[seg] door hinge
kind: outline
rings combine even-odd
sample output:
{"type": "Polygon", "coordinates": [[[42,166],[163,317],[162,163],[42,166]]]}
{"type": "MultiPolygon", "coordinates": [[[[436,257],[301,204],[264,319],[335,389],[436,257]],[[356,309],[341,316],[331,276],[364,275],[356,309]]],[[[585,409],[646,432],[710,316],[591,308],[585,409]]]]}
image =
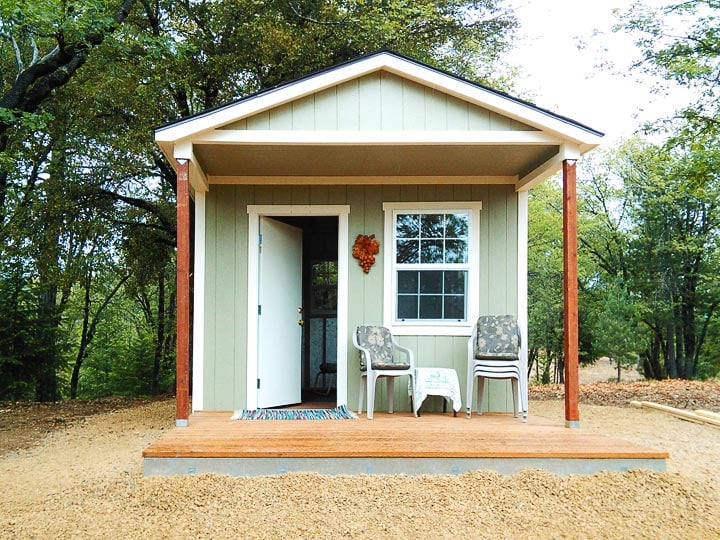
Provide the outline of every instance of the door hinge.
{"type": "Polygon", "coordinates": [[[258,240],[258,244],[259,252],[262,252],[262,248],[263,238],[262,234],[259,234],[258,240]]]}
{"type": "Polygon", "coordinates": [[[257,388],[259,391],[260,387],[260,378],[258,378],[257,381],[257,388]]]}
{"type": "Polygon", "coordinates": [[[258,305],[258,315],[261,315],[261,311],[262,311],[261,305],[258,305]]]}

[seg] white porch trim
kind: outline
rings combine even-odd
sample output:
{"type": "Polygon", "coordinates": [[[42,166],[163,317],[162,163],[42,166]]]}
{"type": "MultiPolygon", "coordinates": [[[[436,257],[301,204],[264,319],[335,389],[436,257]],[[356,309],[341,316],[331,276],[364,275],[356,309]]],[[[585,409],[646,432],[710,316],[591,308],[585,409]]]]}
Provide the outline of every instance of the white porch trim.
{"type": "Polygon", "coordinates": [[[581,155],[580,149],[576,145],[566,144],[562,144],[558,153],[539,166],[535,169],[519,179],[516,189],[518,191],[528,191],[545,180],[549,177],[556,173],[561,169],[563,161],[567,159],[579,159],[581,155]]]}
{"type": "Polygon", "coordinates": [[[517,297],[518,301],[517,312],[517,317],[522,339],[521,341],[520,358],[521,367],[527,371],[528,353],[529,340],[528,335],[528,220],[528,207],[529,191],[521,191],[517,193],[518,201],[517,246],[517,297]]]}
{"type": "Polygon", "coordinates": [[[203,389],[204,381],[204,370],[205,322],[204,318],[205,310],[205,264],[206,254],[205,231],[206,205],[206,193],[201,191],[195,191],[195,250],[193,280],[194,290],[193,301],[194,305],[193,328],[192,385],[192,412],[205,410],[203,389]]]}
{"type": "Polygon", "coordinates": [[[193,138],[193,144],[248,145],[315,145],[319,144],[332,146],[353,145],[369,145],[373,146],[394,145],[532,145],[559,145],[563,141],[557,137],[540,131],[498,131],[484,130],[480,131],[414,130],[391,131],[377,130],[368,131],[360,130],[345,131],[341,130],[227,130],[219,129],[205,133],[193,138]]]}
{"type": "Polygon", "coordinates": [[[260,216],[338,216],[338,295],[337,318],[337,405],[347,405],[347,386],[348,376],[347,353],[348,317],[348,264],[349,242],[348,238],[350,205],[248,205],[248,251],[247,255],[248,273],[247,330],[247,356],[246,409],[257,409],[257,365],[258,343],[258,270],[259,256],[258,252],[259,220],[260,216]]]}
{"type": "Polygon", "coordinates": [[[417,176],[413,175],[401,176],[304,176],[300,175],[246,176],[241,175],[223,176],[209,175],[208,179],[210,184],[229,185],[399,185],[422,184],[474,185],[478,184],[493,185],[516,185],[519,176],[454,176],[450,175],[438,176],[417,176]]]}

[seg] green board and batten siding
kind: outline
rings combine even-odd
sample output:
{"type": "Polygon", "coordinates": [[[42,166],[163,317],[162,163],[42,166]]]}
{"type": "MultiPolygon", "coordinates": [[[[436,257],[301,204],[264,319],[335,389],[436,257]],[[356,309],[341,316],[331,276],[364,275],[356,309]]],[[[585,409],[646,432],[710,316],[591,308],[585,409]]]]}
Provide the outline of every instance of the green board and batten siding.
{"type": "Polygon", "coordinates": [[[219,129],[232,130],[428,130],[532,131],[534,128],[435,90],[386,72],[371,74],[250,117],[224,126],[219,129]]]}
{"type": "MultiPolygon", "coordinates": [[[[210,185],[206,205],[206,277],[204,391],[204,410],[238,409],[246,405],[247,274],[248,222],[247,205],[350,205],[348,245],[352,246],[357,233],[376,234],[384,250],[382,203],[387,202],[482,201],[480,248],[480,287],[478,299],[481,313],[515,313],[517,309],[517,195],[510,185],[410,185],[391,183],[381,186],[346,185],[316,186],[252,186],[210,185]]],[[[382,70],[224,126],[220,129],[244,130],[530,130],[534,128],[382,70]]],[[[381,322],[384,290],[382,256],[367,276],[350,256],[348,328],[353,329],[357,324],[381,322]]],[[[453,367],[458,371],[465,401],[466,351],[465,337],[402,336],[399,341],[415,350],[419,366],[453,367]]],[[[348,400],[351,407],[357,402],[359,382],[356,353],[348,335],[348,400]]],[[[487,393],[494,409],[509,410],[512,406],[505,382],[492,383],[487,393]]],[[[385,385],[379,384],[378,407],[386,407],[385,385]]],[[[409,406],[404,392],[397,392],[397,409],[409,406]]]]}
{"type": "MultiPolygon", "coordinates": [[[[472,300],[480,303],[480,313],[515,313],[517,308],[517,195],[511,185],[400,185],[366,186],[228,186],[213,185],[206,198],[206,273],[204,395],[206,410],[225,410],[243,408],[246,402],[247,276],[248,222],[247,205],[285,205],[289,204],[350,205],[348,246],[358,234],[377,234],[382,250],[386,249],[383,233],[383,202],[481,201],[479,258],[480,272],[479,298],[472,300]]],[[[382,322],[383,290],[383,259],[381,255],[369,274],[365,275],[349,254],[348,328],[353,329],[357,324],[382,322]]],[[[458,372],[465,401],[466,348],[467,338],[440,336],[402,336],[399,341],[415,351],[418,366],[452,367],[458,372]]],[[[348,335],[348,401],[353,408],[357,401],[359,383],[357,354],[348,335]]],[[[504,382],[491,384],[487,393],[494,410],[511,410],[512,404],[504,382]]],[[[409,407],[404,392],[396,392],[396,407],[400,409],[409,407]]],[[[385,385],[379,383],[377,407],[385,408],[385,385]]]]}

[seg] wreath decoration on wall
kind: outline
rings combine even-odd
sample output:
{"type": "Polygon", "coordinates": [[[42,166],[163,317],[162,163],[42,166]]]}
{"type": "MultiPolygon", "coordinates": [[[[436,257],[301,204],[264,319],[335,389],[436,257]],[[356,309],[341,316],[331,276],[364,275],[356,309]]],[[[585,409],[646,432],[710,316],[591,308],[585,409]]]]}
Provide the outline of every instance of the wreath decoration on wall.
{"type": "Polygon", "coordinates": [[[374,255],[379,254],[379,242],[375,238],[375,234],[369,235],[359,234],[356,238],[355,242],[353,246],[352,254],[354,258],[358,259],[358,263],[363,269],[364,273],[369,273],[370,269],[376,262],[374,255]]]}

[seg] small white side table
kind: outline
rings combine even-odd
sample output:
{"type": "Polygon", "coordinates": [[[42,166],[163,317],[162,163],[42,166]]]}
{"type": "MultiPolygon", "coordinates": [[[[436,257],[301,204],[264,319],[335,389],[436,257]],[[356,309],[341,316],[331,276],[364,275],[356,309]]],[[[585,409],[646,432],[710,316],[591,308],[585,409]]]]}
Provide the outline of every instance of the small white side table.
{"type": "Polygon", "coordinates": [[[416,417],[423,402],[428,395],[434,395],[441,396],[452,401],[453,405],[454,417],[462,407],[460,390],[458,378],[456,371],[450,368],[424,368],[415,368],[415,387],[413,390],[413,406],[416,417]]]}

